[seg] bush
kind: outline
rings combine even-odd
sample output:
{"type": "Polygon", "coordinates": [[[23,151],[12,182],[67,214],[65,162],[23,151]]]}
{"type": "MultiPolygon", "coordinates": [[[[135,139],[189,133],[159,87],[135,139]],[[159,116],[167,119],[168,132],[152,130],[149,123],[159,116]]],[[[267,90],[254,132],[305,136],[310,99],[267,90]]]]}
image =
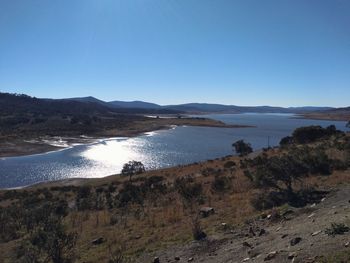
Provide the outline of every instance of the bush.
{"type": "Polygon", "coordinates": [[[192,219],[192,231],[193,239],[196,240],[201,240],[207,237],[206,233],[202,230],[201,224],[200,226],[200,221],[197,214],[197,216],[196,217],[192,219]]]}
{"type": "Polygon", "coordinates": [[[334,237],[336,235],[340,235],[345,233],[346,232],[350,231],[350,228],[344,224],[342,223],[332,223],[330,228],[327,228],[325,231],[326,234],[334,237]]]}
{"type": "Polygon", "coordinates": [[[121,189],[117,197],[119,204],[120,207],[124,207],[128,205],[129,203],[133,203],[141,205],[143,205],[144,198],[141,190],[140,187],[136,186],[129,182],[127,183],[125,183],[123,189],[121,189]]]}
{"type": "Polygon", "coordinates": [[[250,200],[251,204],[255,209],[260,211],[280,206],[287,202],[287,198],[286,193],[273,191],[268,193],[265,192],[257,194],[250,200]]]}
{"type": "Polygon", "coordinates": [[[229,190],[231,187],[231,179],[227,177],[219,176],[215,176],[214,180],[211,184],[211,187],[212,191],[217,192],[223,192],[229,190]]]}
{"type": "Polygon", "coordinates": [[[236,166],[236,163],[233,161],[227,161],[226,163],[225,161],[224,168],[226,169],[230,169],[236,166]]]}
{"type": "Polygon", "coordinates": [[[294,141],[297,143],[303,144],[313,142],[325,137],[328,137],[332,135],[342,133],[341,131],[338,131],[334,125],[331,125],[323,129],[321,126],[312,126],[302,127],[295,129],[292,135],[294,141]]]}
{"type": "Polygon", "coordinates": [[[232,144],[232,146],[236,152],[237,153],[241,156],[244,156],[252,152],[253,150],[250,144],[245,142],[243,141],[245,140],[239,140],[232,144]]]}
{"type": "Polygon", "coordinates": [[[185,202],[189,203],[197,201],[198,202],[201,198],[202,193],[203,189],[201,184],[199,183],[195,183],[192,178],[177,178],[174,186],[177,191],[183,199],[185,202]]]}

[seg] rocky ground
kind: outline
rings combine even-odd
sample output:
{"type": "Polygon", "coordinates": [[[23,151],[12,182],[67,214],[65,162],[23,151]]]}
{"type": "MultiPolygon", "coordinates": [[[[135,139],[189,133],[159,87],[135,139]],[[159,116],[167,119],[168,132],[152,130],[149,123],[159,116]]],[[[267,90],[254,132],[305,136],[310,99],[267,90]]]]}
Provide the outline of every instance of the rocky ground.
{"type": "Polygon", "coordinates": [[[332,223],[343,223],[349,226],[350,220],[350,186],[343,186],[337,189],[331,189],[329,193],[320,201],[302,208],[285,207],[279,214],[279,218],[274,213],[249,221],[243,227],[232,228],[226,225],[222,221],[222,233],[211,235],[206,239],[202,241],[194,241],[184,246],[172,247],[160,252],[148,254],[141,257],[137,262],[202,262],[207,263],[254,262],[323,262],[320,256],[324,256],[348,250],[350,238],[350,232],[347,232],[333,236],[327,234],[326,229],[330,228],[332,223]]]}

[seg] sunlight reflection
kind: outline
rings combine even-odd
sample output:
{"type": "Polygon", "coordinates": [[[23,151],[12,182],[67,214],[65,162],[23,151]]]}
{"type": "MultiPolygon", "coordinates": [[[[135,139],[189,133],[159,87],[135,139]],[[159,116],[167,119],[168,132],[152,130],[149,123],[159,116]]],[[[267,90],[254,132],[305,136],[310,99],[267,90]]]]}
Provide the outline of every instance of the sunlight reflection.
{"type": "Polygon", "coordinates": [[[94,145],[89,146],[87,150],[81,153],[81,156],[90,160],[101,163],[105,165],[112,165],[123,164],[131,160],[138,160],[141,158],[140,154],[131,147],[130,148],[130,143],[127,139],[125,140],[106,140],[97,144],[92,144],[94,145]]]}

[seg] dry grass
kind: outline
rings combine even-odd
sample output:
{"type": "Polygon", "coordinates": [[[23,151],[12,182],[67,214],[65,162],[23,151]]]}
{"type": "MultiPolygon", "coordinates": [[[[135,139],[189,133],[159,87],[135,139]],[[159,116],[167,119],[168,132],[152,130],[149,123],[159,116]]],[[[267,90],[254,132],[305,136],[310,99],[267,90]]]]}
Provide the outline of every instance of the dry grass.
{"type": "MultiPolygon", "coordinates": [[[[206,162],[147,172],[141,175],[135,176],[133,180],[135,184],[140,183],[142,178],[156,175],[165,177],[167,185],[171,186],[177,177],[192,176],[195,181],[202,184],[205,198],[202,204],[191,211],[185,207],[180,196],[176,192],[171,191],[155,200],[146,200],[143,208],[136,205],[130,206],[124,211],[117,209],[112,210],[72,212],[64,219],[69,230],[76,231],[79,235],[77,246],[78,256],[78,262],[107,262],[110,257],[111,251],[118,249],[122,246],[126,256],[134,257],[142,253],[155,251],[171,245],[180,244],[191,240],[191,218],[198,210],[200,206],[209,206],[215,208],[215,214],[200,220],[201,226],[207,234],[214,235],[223,222],[233,227],[243,223],[247,219],[255,217],[260,213],[254,209],[250,203],[252,197],[258,190],[254,189],[239,167],[240,157],[230,156],[206,162]],[[232,178],[230,189],[223,193],[212,192],[211,185],[217,172],[222,176],[232,178]],[[237,164],[234,171],[222,168],[227,161],[233,161],[237,164]],[[102,236],[105,242],[100,245],[93,245],[91,241],[102,236]],[[112,225],[111,220],[112,216],[117,217],[117,223],[112,225]]],[[[350,183],[350,170],[336,171],[330,176],[310,176],[303,181],[303,185],[307,187],[327,188],[346,183],[350,183]]],[[[112,183],[120,189],[127,178],[116,176],[110,176],[105,178],[79,181],[78,184],[89,185],[95,188],[100,187],[106,187],[112,183]]],[[[9,254],[16,246],[16,242],[0,244],[0,252],[9,254]]],[[[49,187],[65,184],[56,182],[32,187],[31,189],[36,189],[44,186],[49,187]]],[[[327,152],[339,158],[346,158],[337,149],[327,152]]],[[[272,149],[266,154],[270,156],[279,154],[285,150],[272,149]]]]}

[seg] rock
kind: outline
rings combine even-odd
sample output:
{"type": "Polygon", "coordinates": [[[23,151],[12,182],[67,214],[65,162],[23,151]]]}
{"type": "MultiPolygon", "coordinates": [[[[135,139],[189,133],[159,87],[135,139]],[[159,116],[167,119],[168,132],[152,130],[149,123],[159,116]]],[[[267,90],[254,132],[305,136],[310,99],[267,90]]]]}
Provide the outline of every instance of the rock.
{"type": "Polygon", "coordinates": [[[155,257],[153,261],[153,263],[160,263],[160,261],[159,257],[155,257]]]}
{"type": "Polygon", "coordinates": [[[299,243],[302,239],[301,237],[295,237],[297,238],[293,238],[290,242],[290,245],[293,246],[294,246],[299,243]]]}
{"type": "Polygon", "coordinates": [[[203,207],[200,209],[200,213],[202,217],[207,217],[215,213],[215,212],[214,208],[210,207],[203,207]]]}
{"type": "Polygon", "coordinates": [[[203,231],[197,231],[199,232],[195,233],[194,239],[198,241],[198,240],[202,240],[206,238],[207,236],[207,234],[203,231]]]}
{"type": "Polygon", "coordinates": [[[250,258],[247,258],[243,259],[243,262],[246,262],[250,260],[250,258]]]}
{"type": "Polygon", "coordinates": [[[321,230],[315,232],[314,233],[313,231],[312,236],[315,236],[321,233],[323,231],[321,230]]]}
{"type": "Polygon", "coordinates": [[[321,202],[323,202],[327,199],[325,198],[323,198],[322,197],[321,202]]]}
{"type": "Polygon", "coordinates": [[[283,239],[288,236],[288,234],[284,234],[280,237],[283,239]]]}
{"type": "Polygon", "coordinates": [[[264,229],[260,229],[258,236],[261,236],[266,233],[266,230],[264,229]]]}
{"type": "Polygon", "coordinates": [[[181,260],[180,259],[180,257],[176,256],[174,259],[177,261],[181,260]]]}
{"type": "Polygon", "coordinates": [[[252,249],[248,251],[248,253],[249,257],[253,259],[254,258],[259,256],[260,254],[261,253],[257,250],[252,249]]]}
{"type": "Polygon", "coordinates": [[[292,252],[288,254],[288,259],[292,259],[296,257],[297,255],[297,253],[296,252],[292,252]]]}
{"type": "Polygon", "coordinates": [[[295,213],[294,212],[294,211],[290,209],[287,210],[282,213],[282,216],[286,217],[285,216],[295,213]]]}
{"type": "Polygon", "coordinates": [[[267,261],[272,259],[276,257],[277,253],[277,251],[273,251],[269,253],[268,253],[266,257],[265,256],[264,261],[267,261]]]}
{"type": "Polygon", "coordinates": [[[105,241],[103,237],[99,237],[99,238],[93,240],[90,242],[94,245],[98,245],[101,244],[105,241]]]}
{"type": "Polygon", "coordinates": [[[281,226],[277,228],[276,231],[277,232],[283,228],[281,226]]]}
{"type": "Polygon", "coordinates": [[[188,262],[192,262],[194,259],[195,258],[192,257],[188,258],[188,262]]]}
{"type": "Polygon", "coordinates": [[[316,203],[313,203],[313,204],[309,206],[312,208],[316,206],[316,203]]]}
{"type": "Polygon", "coordinates": [[[253,246],[247,242],[245,240],[245,243],[244,241],[242,245],[251,249],[253,248],[253,246]]]}
{"type": "Polygon", "coordinates": [[[249,230],[249,236],[256,236],[256,235],[252,227],[250,225],[249,230]]]}
{"type": "Polygon", "coordinates": [[[316,213],[313,213],[309,215],[308,218],[312,218],[315,214],[316,213]]]}
{"type": "Polygon", "coordinates": [[[347,242],[343,245],[346,247],[348,247],[350,244],[350,242],[347,242]]]}

